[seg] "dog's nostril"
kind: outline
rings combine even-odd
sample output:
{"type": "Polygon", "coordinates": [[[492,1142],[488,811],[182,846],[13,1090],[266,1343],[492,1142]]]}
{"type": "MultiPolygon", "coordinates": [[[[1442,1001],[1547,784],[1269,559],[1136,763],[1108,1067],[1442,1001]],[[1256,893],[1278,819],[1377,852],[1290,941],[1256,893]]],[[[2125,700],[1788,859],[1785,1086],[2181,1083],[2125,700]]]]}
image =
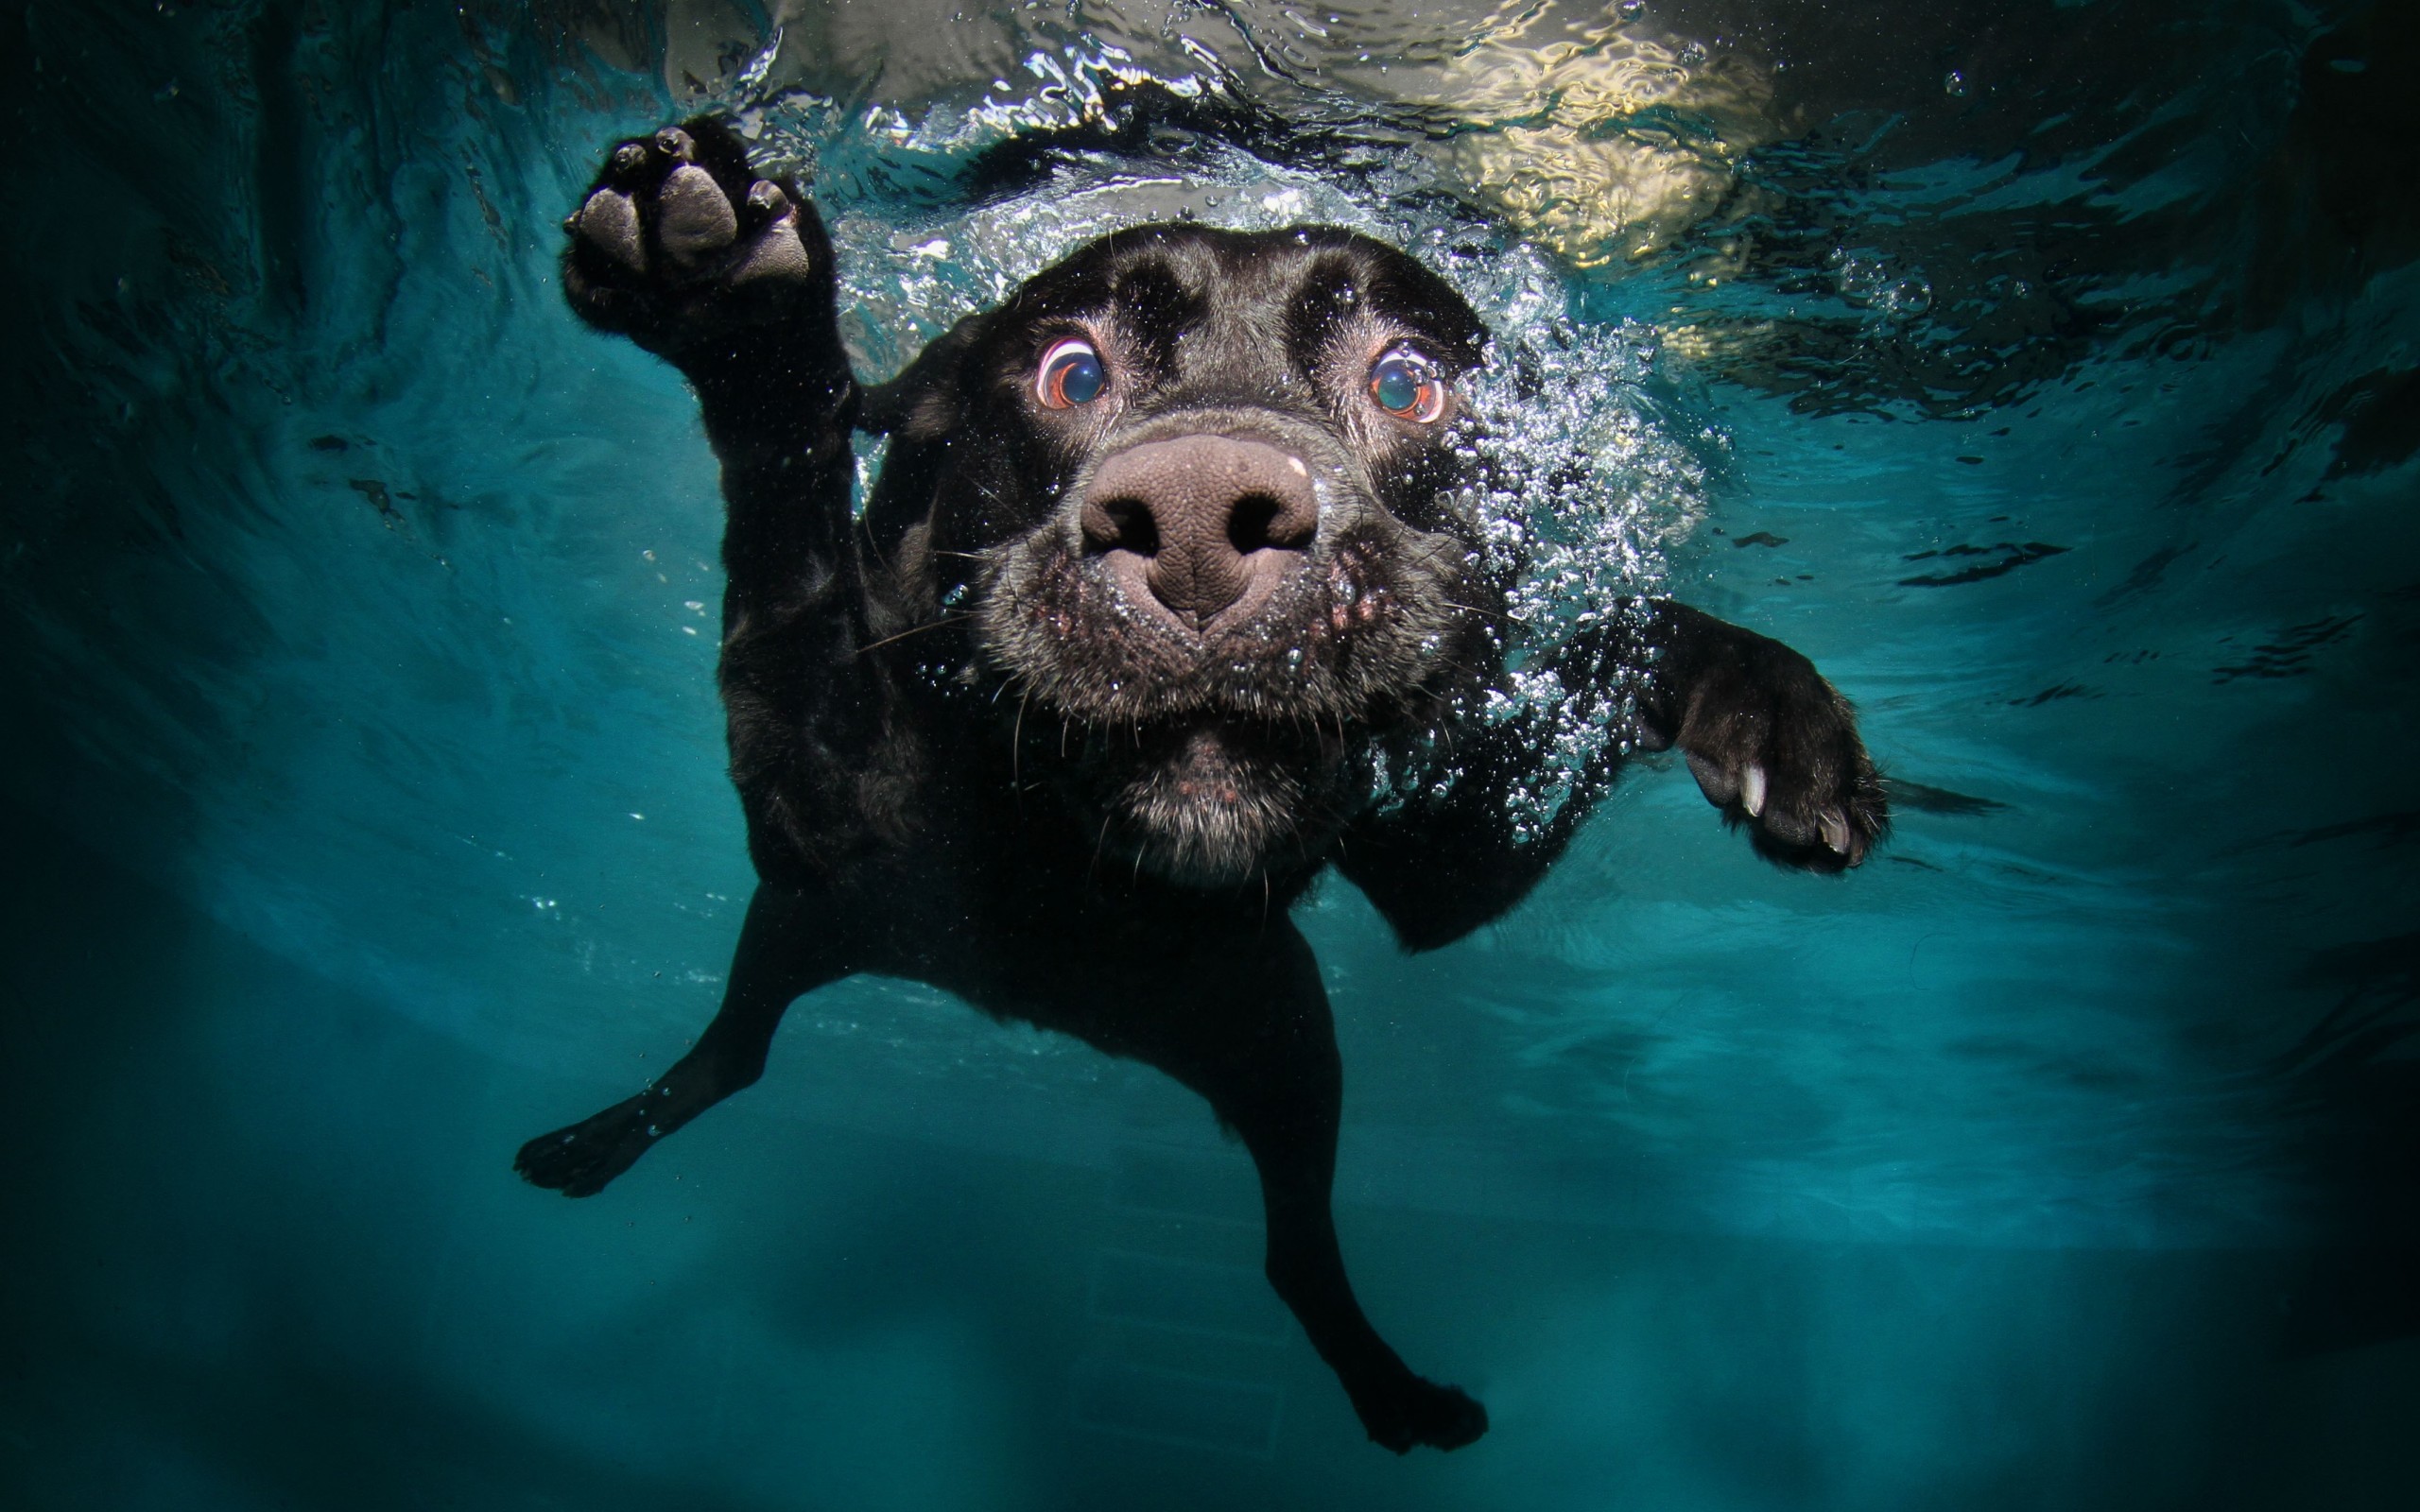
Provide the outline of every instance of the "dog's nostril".
{"type": "Polygon", "coordinates": [[[1247,555],[1265,548],[1299,549],[1307,545],[1316,534],[1318,520],[1317,497],[1305,479],[1295,487],[1273,490],[1251,489],[1240,493],[1228,507],[1227,539],[1238,553],[1247,555]]]}
{"type": "Polygon", "coordinates": [[[1086,504],[1081,522],[1088,546],[1100,551],[1122,549],[1143,556],[1155,556],[1161,547],[1158,523],[1148,504],[1135,498],[1114,498],[1086,504]]]}
{"type": "Polygon", "coordinates": [[[1257,492],[1246,494],[1236,500],[1231,509],[1228,521],[1228,539],[1238,553],[1246,554],[1275,544],[1270,529],[1284,512],[1284,505],[1272,496],[1257,492]]]}

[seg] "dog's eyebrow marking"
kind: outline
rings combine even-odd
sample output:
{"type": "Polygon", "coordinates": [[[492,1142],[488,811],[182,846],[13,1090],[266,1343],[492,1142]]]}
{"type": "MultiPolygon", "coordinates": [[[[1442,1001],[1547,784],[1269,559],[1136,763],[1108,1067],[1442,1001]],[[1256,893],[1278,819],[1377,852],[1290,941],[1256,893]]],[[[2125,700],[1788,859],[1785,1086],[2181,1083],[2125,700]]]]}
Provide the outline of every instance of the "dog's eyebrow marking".
{"type": "Polygon", "coordinates": [[[1287,314],[1286,334],[1289,360],[1306,378],[1312,375],[1338,324],[1361,303],[1358,270],[1350,259],[1331,250],[1313,260],[1287,314]]]}
{"type": "Polygon", "coordinates": [[[1164,373],[1173,365],[1175,343],[1184,331],[1201,322],[1209,309],[1202,292],[1187,286],[1166,258],[1154,256],[1137,262],[1118,274],[1111,288],[1111,301],[1119,325],[1147,349],[1164,373]]]}

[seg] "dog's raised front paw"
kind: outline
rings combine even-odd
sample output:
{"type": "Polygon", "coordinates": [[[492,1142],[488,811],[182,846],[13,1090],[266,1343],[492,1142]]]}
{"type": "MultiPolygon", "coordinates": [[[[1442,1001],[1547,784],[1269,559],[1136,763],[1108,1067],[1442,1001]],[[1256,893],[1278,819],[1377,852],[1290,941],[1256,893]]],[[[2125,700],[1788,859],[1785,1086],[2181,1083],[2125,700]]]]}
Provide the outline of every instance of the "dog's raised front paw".
{"type": "Polygon", "coordinates": [[[562,263],[564,290],[576,312],[595,326],[622,335],[685,368],[713,359],[717,348],[743,330],[781,337],[786,325],[804,321],[819,333],[830,325],[832,259],[816,209],[793,186],[754,176],[743,143],[718,120],[700,118],[616,146],[578,210],[563,224],[571,242],[562,263]]]}

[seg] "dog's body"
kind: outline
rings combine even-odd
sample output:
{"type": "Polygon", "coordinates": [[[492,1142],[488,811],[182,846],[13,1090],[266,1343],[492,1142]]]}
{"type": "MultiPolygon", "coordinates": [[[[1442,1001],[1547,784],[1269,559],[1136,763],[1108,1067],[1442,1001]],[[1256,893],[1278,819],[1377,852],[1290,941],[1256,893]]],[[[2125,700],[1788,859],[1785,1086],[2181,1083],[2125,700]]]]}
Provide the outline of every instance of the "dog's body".
{"type": "MultiPolygon", "coordinates": [[[[719,1013],[689,1054],[639,1096],[527,1145],[516,1162],[529,1180],[579,1196],[598,1191],[661,1137],[758,1076],[779,1017],[797,995],[859,971],[910,978],[1163,1070],[1202,1094],[1249,1148],[1264,1182],[1269,1274],[1380,1444],[1458,1447],[1486,1429],[1478,1402],[1411,1373],[1365,1320],[1347,1283],[1328,1210],[1341,1078],[1318,965],[1287,909],[1334,862],[1415,949],[1448,942],[1516,903],[1553,860],[1620,760],[1609,739],[1547,818],[1512,813],[1547,764],[1536,720],[1476,715],[1505,675],[1501,605],[1465,501],[1474,462],[1452,381],[1479,363],[1483,328],[1450,286],[1399,251],[1345,232],[1136,228],[1088,246],[937,342],[890,386],[860,392],[836,334],[831,254],[813,210],[794,188],[755,180],[739,142],[711,121],[619,147],[569,227],[565,289],[579,315],[675,362],[699,392],[729,500],[722,674],[733,763],[759,877],[719,1013]],[[888,430],[890,456],[861,521],[850,515],[853,428],[888,430]]],[[[1879,785],[1843,702],[1795,652],[1675,605],[1653,603],[1567,643],[1543,665],[1649,747],[1678,743],[1709,796],[1776,861],[1833,871],[1860,861],[1886,823],[1879,785]]]]}

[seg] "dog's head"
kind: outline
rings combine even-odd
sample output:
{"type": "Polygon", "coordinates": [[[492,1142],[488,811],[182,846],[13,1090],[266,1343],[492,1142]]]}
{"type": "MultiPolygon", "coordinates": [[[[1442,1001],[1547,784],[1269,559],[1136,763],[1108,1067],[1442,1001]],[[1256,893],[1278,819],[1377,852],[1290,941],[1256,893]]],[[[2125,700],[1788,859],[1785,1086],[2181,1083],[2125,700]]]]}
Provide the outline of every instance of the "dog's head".
{"type": "Polygon", "coordinates": [[[1484,327],[1449,284],[1394,248],[1327,227],[1250,233],[1160,225],[1122,232],[1087,246],[942,339],[875,404],[894,440],[868,525],[902,625],[962,613],[985,670],[1006,680],[1002,714],[1048,736],[1025,768],[1047,767],[1108,851],[1179,883],[1213,885],[1315,860],[1364,799],[1372,743],[1428,719],[1495,655],[1487,630],[1501,602],[1479,573],[1478,526],[1470,512],[1471,425],[1456,386],[1479,361],[1484,327]]]}

